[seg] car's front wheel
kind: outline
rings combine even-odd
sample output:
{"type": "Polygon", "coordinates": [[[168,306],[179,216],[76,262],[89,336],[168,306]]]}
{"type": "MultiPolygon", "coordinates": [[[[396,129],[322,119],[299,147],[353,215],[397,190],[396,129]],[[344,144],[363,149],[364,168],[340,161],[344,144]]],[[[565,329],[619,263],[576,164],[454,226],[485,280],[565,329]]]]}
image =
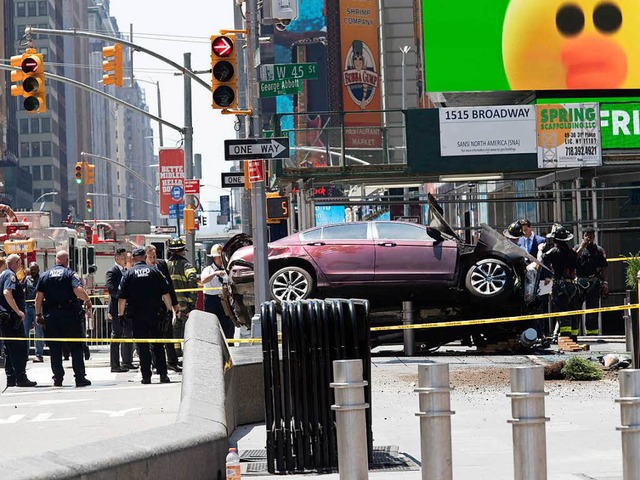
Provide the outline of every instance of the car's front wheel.
{"type": "Polygon", "coordinates": [[[310,273],[301,267],[293,266],[288,266],[280,269],[273,274],[270,279],[270,290],[272,298],[279,301],[294,301],[309,298],[314,290],[314,282],[310,273]]]}
{"type": "Polygon", "coordinates": [[[476,299],[490,301],[504,300],[510,295],[513,289],[514,281],[513,272],[509,266],[501,260],[494,258],[487,258],[474,263],[468,271],[465,280],[465,285],[470,294],[476,299]]]}

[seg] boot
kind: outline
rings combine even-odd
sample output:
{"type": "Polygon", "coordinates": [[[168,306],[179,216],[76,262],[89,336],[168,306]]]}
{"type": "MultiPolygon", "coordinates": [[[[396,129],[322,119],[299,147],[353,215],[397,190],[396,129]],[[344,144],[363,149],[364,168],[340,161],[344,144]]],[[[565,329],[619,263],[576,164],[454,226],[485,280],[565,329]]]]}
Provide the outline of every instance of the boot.
{"type": "Polygon", "coordinates": [[[30,381],[26,375],[25,376],[18,379],[16,381],[15,385],[19,387],[35,387],[38,383],[34,381],[30,381]]]}

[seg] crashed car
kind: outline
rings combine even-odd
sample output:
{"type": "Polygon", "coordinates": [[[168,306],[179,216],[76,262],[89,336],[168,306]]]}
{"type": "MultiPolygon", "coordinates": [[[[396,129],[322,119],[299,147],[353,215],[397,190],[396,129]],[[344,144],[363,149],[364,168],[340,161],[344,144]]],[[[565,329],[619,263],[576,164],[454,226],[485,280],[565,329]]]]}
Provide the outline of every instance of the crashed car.
{"type": "MultiPolygon", "coordinates": [[[[390,311],[388,307],[399,309],[404,301],[412,300],[418,309],[429,309],[431,317],[441,320],[476,318],[481,314],[521,313],[527,306],[524,297],[527,263],[537,260],[487,225],[482,225],[478,242],[474,245],[466,244],[444,220],[441,209],[434,198],[430,197],[429,226],[397,221],[367,221],[318,226],[288,236],[268,244],[269,289],[272,299],[279,301],[293,301],[308,298],[340,297],[370,299],[374,311],[390,311]]],[[[239,234],[228,241],[222,249],[223,264],[229,277],[225,296],[228,309],[233,312],[237,324],[249,325],[254,308],[253,249],[251,239],[247,234],[239,234]]]]}

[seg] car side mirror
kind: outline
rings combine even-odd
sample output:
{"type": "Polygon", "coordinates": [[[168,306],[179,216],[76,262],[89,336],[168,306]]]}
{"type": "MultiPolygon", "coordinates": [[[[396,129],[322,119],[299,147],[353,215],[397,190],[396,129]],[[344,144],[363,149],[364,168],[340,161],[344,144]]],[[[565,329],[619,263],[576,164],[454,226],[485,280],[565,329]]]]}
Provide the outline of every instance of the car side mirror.
{"type": "Polygon", "coordinates": [[[427,226],[427,234],[432,238],[438,243],[442,242],[444,239],[440,231],[439,231],[432,227],[427,226]]]}
{"type": "Polygon", "coordinates": [[[97,272],[98,268],[96,265],[90,265],[88,268],[88,272],[89,274],[93,274],[93,273],[97,272]]]}

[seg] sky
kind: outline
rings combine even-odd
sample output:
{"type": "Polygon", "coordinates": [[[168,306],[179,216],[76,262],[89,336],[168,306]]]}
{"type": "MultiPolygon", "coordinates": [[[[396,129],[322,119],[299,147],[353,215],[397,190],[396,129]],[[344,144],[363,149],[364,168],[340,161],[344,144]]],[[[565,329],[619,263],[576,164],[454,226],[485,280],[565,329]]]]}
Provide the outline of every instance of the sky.
{"type": "MultiPolygon", "coordinates": [[[[192,70],[207,70],[211,68],[209,38],[221,29],[233,29],[234,0],[110,0],[110,15],[117,19],[119,30],[128,34],[133,25],[133,42],[153,51],[182,65],[184,52],[191,52],[192,70]]],[[[202,187],[200,199],[205,202],[205,208],[212,208],[211,201],[217,202],[220,195],[229,194],[229,190],[221,190],[221,172],[228,172],[233,164],[224,160],[223,140],[235,137],[234,126],[236,115],[222,115],[219,110],[211,109],[211,91],[192,81],[193,137],[193,152],[202,154],[202,184],[219,187],[202,187]]],[[[184,126],[184,84],[182,75],[175,76],[172,67],[144,53],[136,53],[134,57],[134,74],[145,91],[150,113],[157,115],[157,89],[155,82],[160,83],[162,118],[178,126],[184,126]]],[[[179,133],[165,126],[163,132],[165,147],[176,147],[180,137],[179,133]]],[[[154,130],[156,154],[159,146],[158,124],[152,121],[154,130]]],[[[199,75],[207,84],[211,84],[211,73],[199,75]]],[[[215,223],[215,214],[209,214],[210,223],[215,223]]]]}

